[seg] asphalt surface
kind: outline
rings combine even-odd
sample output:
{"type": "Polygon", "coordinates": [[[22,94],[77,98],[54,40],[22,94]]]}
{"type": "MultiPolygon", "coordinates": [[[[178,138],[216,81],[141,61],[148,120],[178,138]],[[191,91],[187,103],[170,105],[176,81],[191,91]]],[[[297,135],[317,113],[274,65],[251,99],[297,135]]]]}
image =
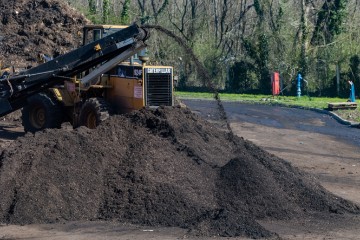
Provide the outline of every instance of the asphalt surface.
{"type": "MultiPolygon", "coordinates": [[[[279,129],[279,131],[287,129],[322,134],[335,137],[339,141],[343,141],[356,146],[360,147],[360,129],[350,127],[340,123],[330,115],[313,111],[296,108],[292,108],[259,104],[253,104],[237,102],[222,102],[228,118],[230,122],[238,122],[254,124],[279,129]]],[[[216,102],[211,100],[187,100],[183,99],[182,101],[195,112],[210,120],[219,120],[218,108],[216,102]]]]}

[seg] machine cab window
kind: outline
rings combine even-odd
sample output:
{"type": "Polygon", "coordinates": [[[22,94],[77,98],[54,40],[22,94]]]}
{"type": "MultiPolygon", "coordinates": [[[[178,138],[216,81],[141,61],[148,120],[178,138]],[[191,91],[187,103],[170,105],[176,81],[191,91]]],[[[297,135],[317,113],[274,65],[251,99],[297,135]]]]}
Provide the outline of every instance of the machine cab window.
{"type": "MultiPolygon", "coordinates": [[[[86,25],[83,29],[83,45],[85,45],[91,42],[98,40],[116,32],[127,27],[129,27],[125,25],[86,25]]],[[[141,65],[148,60],[147,55],[147,51],[148,50],[144,49],[138,53],[134,54],[127,62],[131,65],[141,65]]]]}

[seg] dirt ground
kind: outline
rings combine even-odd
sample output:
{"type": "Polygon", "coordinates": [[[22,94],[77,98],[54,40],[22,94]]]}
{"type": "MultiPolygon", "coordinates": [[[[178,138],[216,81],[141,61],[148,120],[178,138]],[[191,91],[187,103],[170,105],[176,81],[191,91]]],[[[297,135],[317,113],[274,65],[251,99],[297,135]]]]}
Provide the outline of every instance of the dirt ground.
{"type": "MultiPolygon", "coordinates": [[[[269,116],[261,116],[263,109],[257,109],[257,114],[247,109],[248,117],[236,112],[241,106],[225,104],[225,108],[231,121],[231,127],[235,133],[254,142],[268,151],[285,159],[300,168],[314,175],[326,189],[343,198],[359,203],[359,149],[356,136],[350,136],[351,142],[343,136],[337,137],[326,134],[314,128],[312,132],[297,129],[290,123],[279,131],[279,126],[285,123],[280,119],[274,120],[269,116]],[[261,124],[253,119],[262,120],[261,124]]],[[[0,239],[25,239],[29,238],[54,239],[182,239],[215,239],[204,237],[195,237],[188,234],[187,230],[180,228],[149,227],[138,225],[125,224],[117,221],[63,221],[53,224],[0,225],[0,239]]],[[[351,214],[342,214],[329,217],[296,217],[289,220],[262,220],[258,222],[269,231],[275,232],[283,239],[358,239],[360,232],[360,216],[351,214]]],[[[15,114],[1,122],[0,141],[1,148],[6,148],[15,139],[24,134],[19,126],[19,116],[15,114]]],[[[216,111],[210,112],[214,107],[211,103],[187,102],[192,109],[211,121],[216,120],[216,111]]],[[[306,116],[300,121],[306,126],[326,126],[330,120],[321,115],[306,116]]],[[[339,128],[343,127],[337,123],[330,123],[339,128]]],[[[248,239],[239,237],[231,239],[248,239]]]]}

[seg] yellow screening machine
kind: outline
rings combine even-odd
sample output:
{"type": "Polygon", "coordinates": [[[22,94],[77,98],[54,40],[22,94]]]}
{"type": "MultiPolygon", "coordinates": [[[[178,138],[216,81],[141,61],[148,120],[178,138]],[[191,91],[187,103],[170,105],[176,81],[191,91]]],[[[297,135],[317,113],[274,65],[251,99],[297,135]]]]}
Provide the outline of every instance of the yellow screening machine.
{"type": "Polygon", "coordinates": [[[0,81],[0,117],[22,107],[22,120],[25,131],[34,132],[46,128],[55,128],[60,127],[62,122],[69,121],[75,127],[83,125],[93,129],[102,121],[109,117],[109,113],[124,113],[144,107],[172,106],[174,102],[173,97],[173,68],[169,66],[155,66],[147,65],[148,58],[145,54],[146,50],[145,42],[149,35],[149,31],[134,24],[129,26],[91,25],[84,27],[83,36],[84,42],[83,46],[68,53],[48,61],[23,73],[3,77],[0,81]]]}

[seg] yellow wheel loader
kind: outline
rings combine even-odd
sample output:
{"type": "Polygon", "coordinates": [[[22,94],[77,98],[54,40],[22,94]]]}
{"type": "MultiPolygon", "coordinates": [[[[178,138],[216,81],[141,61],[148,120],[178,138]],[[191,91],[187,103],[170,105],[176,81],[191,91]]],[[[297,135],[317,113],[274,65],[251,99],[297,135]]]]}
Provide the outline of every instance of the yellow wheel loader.
{"type": "Polygon", "coordinates": [[[163,105],[169,106],[173,105],[173,68],[169,66],[153,66],[145,64],[148,59],[144,53],[146,46],[145,42],[149,35],[149,31],[134,24],[129,26],[93,25],[84,27],[83,36],[84,42],[83,46],[68,53],[52,59],[47,58],[47,62],[16,75],[7,75],[0,79],[0,117],[5,115],[22,107],[22,118],[25,131],[34,132],[46,128],[59,128],[64,121],[70,121],[74,127],[83,125],[89,128],[94,128],[102,121],[108,118],[110,113],[124,113],[145,107],[157,107],[163,105]]]}

